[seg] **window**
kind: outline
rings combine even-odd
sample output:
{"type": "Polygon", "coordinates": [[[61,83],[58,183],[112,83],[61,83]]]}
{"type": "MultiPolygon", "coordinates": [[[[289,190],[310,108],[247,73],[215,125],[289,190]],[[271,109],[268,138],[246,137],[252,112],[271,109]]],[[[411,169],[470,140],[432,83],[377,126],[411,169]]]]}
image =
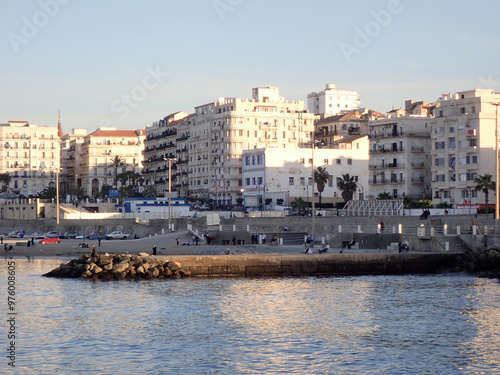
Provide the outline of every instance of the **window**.
{"type": "Polygon", "coordinates": [[[443,166],[444,164],[444,158],[436,158],[435,161],[435,165],[438,166],[443,166]]]}
{"type": "Polygon", "coordinates": [[[300,164],[305,164],[305,159],[304,158],[300,158],[300,164]]]}
{"type": "Polygon", "coordinates": [[[258,165],[262,165],[263,163],[263,155],[257,155],[257,161],[258,165]]]}
{"type": "Polygon", "coordinates": [[[435,147],[436,151],[438,149],[444,149],[445,143],[444,141],[439,141],[441,142],[435,142],[435,147]]]}
{"type": "Polygon", "coordinates": [[[313,160],[312,159],[308,159],[308,163],[312,165],[313,164],[313,160]]]}
{"type": "Polygon", "coordinates": [[[336,159],[336,163],[337,165],[341,165],[341,159],[336,159]]]}
{"type": "Polygon", "coordinates": [[[292,186],[294,185],[294,177],[289,177],[289,185],[292,186]]]}
{"type": "Polygon", "coordinates": [[[443,174],[438,174],[440,175],[436,175],[436,182],[444,182],[445,180],[445,175],[443,174]]]}
{"type": "Polygon", "coordinates": [[[352,159],[347,159],[347,165],[352,165],[352,159]]]}
{"type": "Polygon", "coordinates": [[[250,185],[250,178],[246,178],[245,181],[245,185],[248,186],[250,185]]]}
{"type": "Polygon", "coordinates": [[[460,114],[465,114],[466,113],[465,108],[466,107],[461,107],[460,110],[460,114]]]}
{"type": "Polygon", "coordinates": [[[305,177],[300,177],[300,182],[299,182],[301,186],[304,186],[305,184],[305,177]]]}
{"type": "Polygon", "coordinates": [[[329,162],[329,159],[324,159],[323,163],[326,164],[330,163],[329,162]]]}

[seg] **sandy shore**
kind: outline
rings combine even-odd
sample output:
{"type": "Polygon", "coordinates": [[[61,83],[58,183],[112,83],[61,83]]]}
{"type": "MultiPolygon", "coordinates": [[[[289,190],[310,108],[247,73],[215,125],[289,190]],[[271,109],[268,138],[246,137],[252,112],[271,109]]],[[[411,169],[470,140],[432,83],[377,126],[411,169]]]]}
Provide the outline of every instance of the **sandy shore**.
{"type": "Polygon", "coordinates": [[[67,239],[62,239],[59,244],[48,244],[44,245],[38,244],[34,246],[26,247],[27,239],[4,238],[4,243],[13,244],[14,248],[10,251],[6,251],[1,247],[0,252],[3,252],[3,256],[10,257],[32,256],[39,257],[57,257],[61,256],[78,257],[84,254],[91,252],[92,246],[96,246],[98,253],[123,253],[138,254],[142,252],[152,255],[152,247],[157,246],[157,255],[216,255],[227,254],[228,250],[231,254],[266,254],[303,253],[303,246],[289,246],[251,245],[236,246],[230,245],[208,245],[204,242],[198,246],[193,245],[189,246],[183,246],[182,242],[192,240],[192,237],[186,233],[169,233],[155,236],[128,240],[102,240],[99,248],[97,240],[85,240],[85,243],[89,245],[89,248],[82,248],[78,246],[83,240],[67,239]],[[177,236],[180,240],[180,245],[176,246],[176,240],[177,236]],[[18,246],[18,242],[24,244],[18,246]]]}

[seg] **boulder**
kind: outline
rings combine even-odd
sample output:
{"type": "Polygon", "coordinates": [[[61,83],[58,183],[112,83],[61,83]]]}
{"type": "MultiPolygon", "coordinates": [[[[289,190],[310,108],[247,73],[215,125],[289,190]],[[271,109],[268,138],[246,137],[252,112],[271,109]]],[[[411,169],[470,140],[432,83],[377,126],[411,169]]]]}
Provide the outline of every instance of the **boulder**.
{"type": "Polygon", "coordinates": [[[118,263],[119,264],[114,265],[113,270],[113,272],[118,274],[124,272],[129,266],[128,260],[123,260],[118,263]]]}

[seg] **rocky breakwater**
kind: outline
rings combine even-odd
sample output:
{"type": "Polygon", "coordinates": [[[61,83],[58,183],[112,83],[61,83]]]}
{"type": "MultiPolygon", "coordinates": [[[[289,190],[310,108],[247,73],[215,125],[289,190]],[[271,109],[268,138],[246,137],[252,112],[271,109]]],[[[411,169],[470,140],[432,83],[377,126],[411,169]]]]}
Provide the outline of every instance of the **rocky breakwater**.
{"type": "Polygon", "coordinates": [[[112,256],[108,255],[83,255],[81,258],[72,260],[43,275],[47,277],[74,278],[81,278],[105,280],[118,280],[155,279],[172,278],[176,279],[190,276],[190,271],[183,269],[179,262],[171,261],[162,258],[152,257],[147,254],[142,253],[139,255],[121,254],[112,256]]]}
{"type": "Polygon", "coordinates": [[[456,258],[456,262],[453,271],[462,271],[486,277],[491,277],[500,279],[500,244],[495,244],[495,245],[479,250],[462,254],[456,258]]]}

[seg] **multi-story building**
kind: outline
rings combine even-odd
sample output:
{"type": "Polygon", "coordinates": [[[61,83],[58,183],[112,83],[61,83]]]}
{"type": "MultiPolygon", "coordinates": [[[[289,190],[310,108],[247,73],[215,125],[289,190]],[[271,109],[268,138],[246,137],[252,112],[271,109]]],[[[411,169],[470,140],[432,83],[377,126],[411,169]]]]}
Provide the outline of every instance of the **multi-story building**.
{"type": "MultiPolygon", "coordinates": [[[[432,163],[431,169],[432,179],[432,196],[434,203],[447,202],[455,205],[459,204],[484,203],[484,194],[475,190],[475,178],[489,173],[495,181],[497,175],[496,166],[496,148],[498,147],[496,130],[497,122],[497,107],[500,102],[500,94],[486,89],[477,89],[444,95],[438,101],[435,116],[431,121],[432,133],[432,145],[431,149],[432,163]]],[[[490,198],[492,204],[495,198],[490,198]]],[[[489,197],[495,197],[491,193],[489,197]]]]}
{"type": "Polygon", "coordinates": [[[117,130],[114,128],[101,128],[86,136],[81,146],[81,155],[75,156],[73,168],[67,168],[74,170],[74,180],[69,183],[76,186],[76,190],[92,197],[97,197],[104,185],[117,189],[121,187],[120,182],[116,181],[116,175],[126,171],[130,171],[141,174],[143,166],[143,153],[145,134],[144,129],[136,130],[117,130]],[[120,159],[120,164],[116,170],[113,164],[116,157],[120,159]]]}
{"type": "Polygon", "coordinates": [[[72,133],[64,133],[61,139],[61,164],[60,181],[61,195],[76,195],[76,175],[81,172],[80,168],[79,157],[81,154],[81,147],[87,135],[87,129],[76,128],[72,129],[72,133]]]}
{"type": "Polygon", "coordinates": [[[243,150],[258,148],[296,148],[311,144],[315,116],[305,110],[303,101],[288,101],[279,96],[279,90],[275,87],[261,87],[252,89],[252,99],[228,98],[220,98],[216,101],[196,107],[194,114],[168,118],[164,123],[162,130],[158,123],[147,128],[147,141],[145,154],[147,161],[145,178],[154,181],[147,175],[159,169],[163,176],[168,164],[164,159],[172,155],[176,158],[172,165],[173,173],[172,181],[177,193],[198,198],[212,199],[221,206],[228,206],[236,203],[236,198],[241,195],[242,181],[242,172],[241,157],[243,150]],[[168,146],[171,142],[165,140],[171,136],[172,145],[171,149],[159,150],[153,146],[153,142],[167,142],[168,146]]]}
{"type": "Polygon", "coordinates": [[[322,114],[329,116],[337,115],[348,111],[357,110],[360,108],[360,99],[359,94],[355,91],[336,88],[336,84],[327,84],[324,90],[308,94],[307,99],[309,112],[316,114],[322,114]]]}
{"type": "MultiPolygon", "coordinates": [[[[187,157],[185,147],[189,136],[189,130],[183,122],[185,118],[189,117],[187,113],[180,111],[168,115],[156,122],[146,127],[146,135],[144,148],[143,152],[144,156],[144,168],[142,172],[144,177],[144,184],[147,186],[154,186],[157,194],[166,197],[169,190],[169,185],[168,178],[170,165],[170,172],[173,181],[178,170],[186,172],[185,165],[187,161],[187,157]]],[[[170,190],[181,191],[172,183],[170,183],[170,190]]]]}
{"type": "Polygon", "coordinates": [[[314,201],[318,202],[319,194],[315,184],[313,188],[313,171],[320,167],[325,168],[330,177],[322,194],[322,202],[333,202],[342,201],[341,192],[337,187],[337,180],[347,173],[354,178],[358,185],[358,189],[352,198],[356,200],[362,200],[368,186],[368,135],[349,140],[345,139],[336,141],[343,144],[334,149],[320,148],[298,148],[292,149],[264,148],[250,149],[243,151],[243,181],[241,192],[245,207],[260,210],[268,199],[267,207],[274,207],[279,199],[287,206],[296,198],[301,198],[305,201],[311,202],[314,195],[314,201]]]}
{"type": "Polygon", "coordinates": [[[430,173],[431,159],[429,152],[430,147],[431,118],[411,115],[377,120],[369,122],[370,134],[370,160],[369,165],[370,183],[370,198],[375,198],[381,193],[388,193],[394,198],[401,198],[405,196],[418,200],[431,198],[431,177],[430,173]]]}
{"type": "Polygon", "coordinates": [[[60,168],[60,143],[57,127],[38,126],[34,124],[30,124],[26,121],[10,121],[0,125],[0,173],[9,173],[11,180],[7,190],[8,193],[32,196],[41,192],[46,188],[56,186],[57,174],[60,168]]]}
{"type": "Polygon", "coordinates": [[[314,140],[322,145],[322,147],[329,147],[331,148],[335,141],[344,137],[355,135],[368,135],[368,120],[365,115],[362,114],[357,111],[353,111],[344,114],[326,117],[316,120],[315,125],[316,130],[314,140]]]}

